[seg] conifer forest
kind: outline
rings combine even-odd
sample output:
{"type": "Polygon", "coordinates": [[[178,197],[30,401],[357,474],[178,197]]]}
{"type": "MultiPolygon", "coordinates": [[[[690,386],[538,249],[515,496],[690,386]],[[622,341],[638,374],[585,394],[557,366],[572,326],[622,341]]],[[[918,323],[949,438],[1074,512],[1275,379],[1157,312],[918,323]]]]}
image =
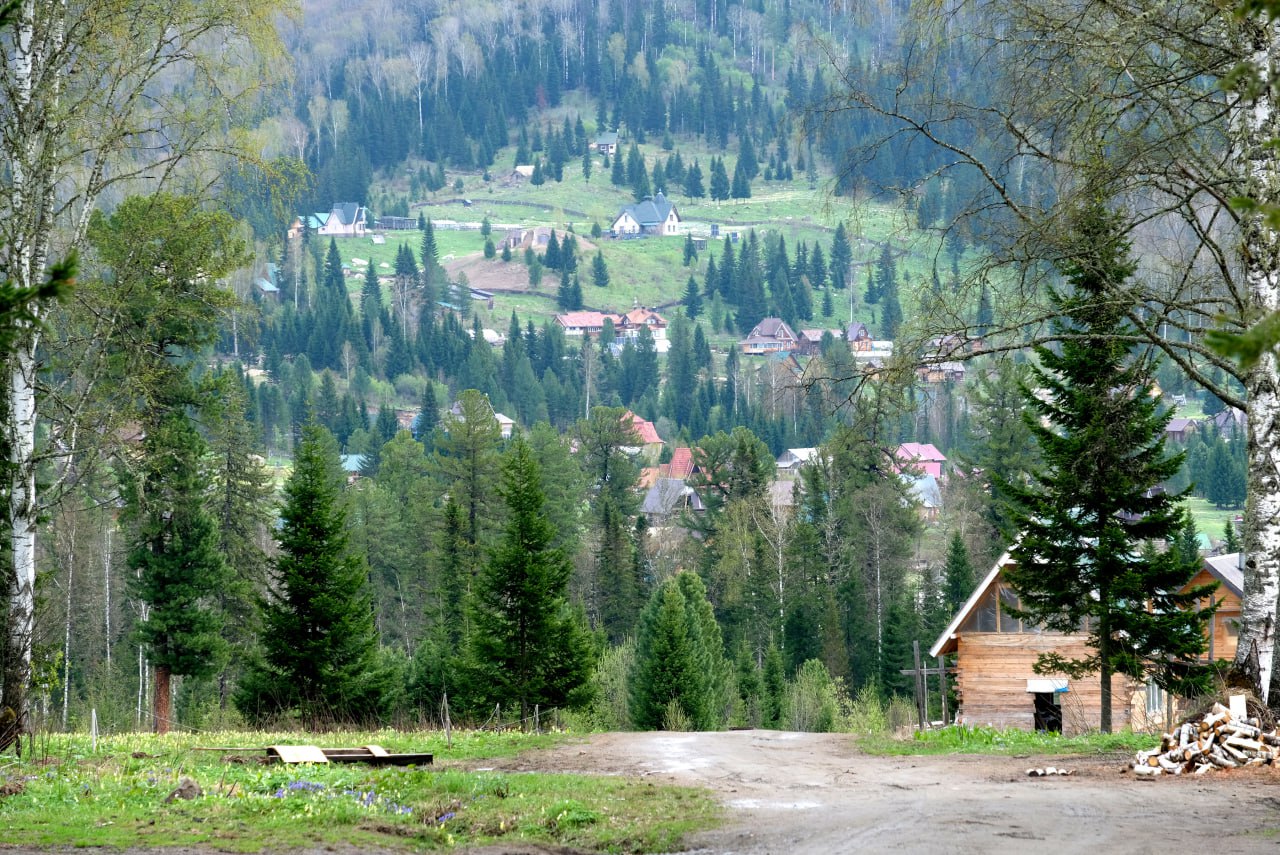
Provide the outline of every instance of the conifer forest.
{"type": "Polygon", "coordinates": [[[829,729],[850,697],[912,695],[913,642],[928,651],[998,559],[1013,548],[1025,619],[1068,628],[1091,616],[1100,669],[1188,690],[1199,679],[1200,619],[1152,629],[1124,615],[1134,597],[1177,612],[1204,555],[1245,553],[1240,666],[1263,698],[1270,692],[1280,574],[1280,484],[1275,471],[1280,291],[1273,70],[1280,41],[1269,1],[1234,10],[1198,1],[1061,4],[1058,0],[838,3],[821,0],[275,0],[174,4],[145,0],[16,1],[0,12],[0,326],[7,383],[0,385],[4,512],[0,730],[143,729],[513,722],[551,715],[591,729],[829,729]]]}

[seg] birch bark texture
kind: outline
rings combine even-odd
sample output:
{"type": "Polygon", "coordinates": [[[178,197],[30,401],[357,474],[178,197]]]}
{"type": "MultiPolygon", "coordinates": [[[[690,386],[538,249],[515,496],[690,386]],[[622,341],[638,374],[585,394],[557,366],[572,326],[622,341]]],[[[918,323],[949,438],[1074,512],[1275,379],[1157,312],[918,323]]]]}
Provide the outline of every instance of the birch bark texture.
{"type": "MultiPolygon", "coordinates": [[[[1248,484],[1244,525],[1244,593],[1236,664],[1255,680],[1265,702],[1280,697],[1275,668],[1277,608],[1280,604],[1280,370],[1274,350],[1268,349],[1249,371],[1245,383],[1247,398],[1248,484]]],[[[1277,111],[1276,92],[1280,62],[1280,25],[1273,21],[1250,21],[1247,27],[1252,64],[1262,81],[1251,104],[1243,105],[1237,114],[1240,164],[1246,178],[1247,196],[1264,207],[1280,205],[1280,172],[1277,168],[1275,141],[1280,138],[1280,115],[1277,111]]],[[[1243,221],[1241,246],[1252,317],[1266,317],[1280,309],[1280,239],[1259,209],[1249,212],[1243,221]]]]}
{"type": "MultiPolygon", "coordinates": [[[[254,96],[271,77],[269,61],[281,53],[274,23],[290,6],[282,0],[248,3],[214,0],[22,0],[13,25],[0,34],[0,157],[9,167],[0,177],[0,272],[20,288],[37,287],[49,273],[50,260],[83,244],[90,215],[107,193],[148,193],[179,177],[196,177],[206,187],[237,148],[231,137],[238,106],[254,96]]],[[[14,708],[26,728],[34,616],[37,524],[47,502],[37,489],[36,472],[74,431],[74,425],[49,419],[38,446],[36,429],[42,417],[39,390],[42,326],[27,324],[5,359],[7,409],[0,433],[7,444],[9,468],[6,478],[12,568],[6,568],[8,610],[0,704],[14,708]]],[[[39,307],[29,313],[39,322],[39,307]]]]}

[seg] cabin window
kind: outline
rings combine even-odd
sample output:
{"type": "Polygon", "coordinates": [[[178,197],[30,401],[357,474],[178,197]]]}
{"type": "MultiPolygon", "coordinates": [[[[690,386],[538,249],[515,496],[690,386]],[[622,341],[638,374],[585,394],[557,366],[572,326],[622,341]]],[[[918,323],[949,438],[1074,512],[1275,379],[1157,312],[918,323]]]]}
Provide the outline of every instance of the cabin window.
{"type": "Polygon", "coordinates": [[[1159,716],[1163,715],[1166,701],[1166,697],[1165,690],[1153,681],[1149,681],[1146,688],[1146,712],[1149,717],[1159,716]]]}
{"type": "Polygon", "coordinates": [[[1010,609],[1017,609],[1019,602],[1017,595],[1012,589],[1003,586],[999,589],[1000,609],[1000,631],[1004,633],[1022,633],[1022,622],[1010,613],[1010,609]]]}
{"type": "Polygon", "coordinates": [[[996,593],[994,587],[988,589],[978,603],[973,614],[974,625],[973,630],[979,632],[998,632],[997,621],[997,611],[996,593]]]}

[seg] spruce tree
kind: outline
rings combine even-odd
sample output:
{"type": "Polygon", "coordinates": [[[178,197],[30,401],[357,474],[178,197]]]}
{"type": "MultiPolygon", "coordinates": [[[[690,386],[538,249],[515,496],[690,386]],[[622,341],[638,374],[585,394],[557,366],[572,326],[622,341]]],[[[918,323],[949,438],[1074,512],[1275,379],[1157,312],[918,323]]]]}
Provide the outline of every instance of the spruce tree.
{"type": "Polygon", "coordinates": [[[706,192],[704,187],[702,171],[696,158],[694,162],[685,172],[683,184],[686,195],[693,199],[700,199],[706,197],[706,192]]]}
{"type": "Polygon", "coordinates": [[[334,438],[322,427],[312,422],[304,426],[292,473],[285,486],[271,597],[264,606],[263,659],[252,666],[236,695],[236,705],[248,719],[264,720],[295,710],[307,728],[341,722],[370,723],[380,714],[388,676],[378,662],[378,637],[374,622],[365,562],[350,546],[347,525],[347,509],[342,494],[343,475],[334,438]]]}
{"type": "Polygon", "coordinates": [[[1152,678],[1173,691],[1195,688],[1202,674],[1196,663],[1205,646],[1203,627],[1213,612],[1195,608],[1208,589],[1181,591],[1200,568],[1173,549],[1159,553],[1143,546],[1157,540],[1173,540],[1182,520],[1182,496],[1155,490],[1181,467],[1181,455],[1166,455],[1163,433],[1170,416],[1151,394],[1151,360],[1128,350],[1133,331],[1125,315],[1132,307],[1115,298],[1134,269],[1118,218],[1097,201],[1073,211],[1068,250],[1059,266],[1071,290],[1051,289],[1050,298],[1060,316],[1053,325],[1064,338],[1060,352],[1038,346],[1039,365],[1032,374],[1042,394],[1026,391],[1027,422],[1037,440],[1044,463],[1028,485],[1002,484],[1016,502],[1013,517],[1023,536],[1011,551],[1015,564],[1004,571],[1020,599],[1019,617],[1057,631],[1076,632],[1086,620],[1090,654],[1076,659],[1048,653],[1038,658],[1037,671],[1066,673],[1077,679],[1096,672],[1101,678],[1101,730],[1112,731],[1112,674],[1121,673],[1139,681],[1152,678]]]}
{"type": "Polygon", "coordinates": [[[740,159],[735,167],[729,197],[739,199],[751,198],[751,188],[750,183],[751,179],[746,168],[740,159]]]}
{"type": "Polygon", "coordinates": [[[134,575],[130,583],[134,594],[148,607],[145,618],[137,625],[137,636],[155,670],[154,723],[157,733],[168,733],[171,721],[170,676],[203,677],[219,671],[228,649],[221,635],[224,617],[217,607],[217,596],[231,577],[219,546],[217,525],[205,506],[208,483],[200,464],[206,446],[179,403],[148,428],[141,474],[127,491],[129,516],[136,520],[128,564],[134,575]]]}
{"type": "Polygon", "coordinates": [[[713,157],[710,166],[710,196],[713,201],[720,201],[730,198],[730,185],[728,175],[721,159],[713,157]]]}
{"type": "Polygon", "coordinates": [[[229,569],[228,578],[216,595],[225,619],[224,638],[229,642],[232,654],[219,684],[220,700],[225,701],[227,686],[233,685],[257,643],[259,628],[258,594],[266,585],[271,561],[263,548],[275,520],[274,489],[267,466],[260,455],[262,446],[256,426],[250,421],[248,385],[240,381],[240,372],[227,370],[210,377],[201,387],[208,393],[201,407],[201,418],[208,433],[210,472],[214,493],[211,509],[218,529],[219,549],[229,569]]]}
{"type": "Polygon", "coordinates": [[[640,617],[635,668],[629,678],[632,724],[640,729],[659,729],[667,724],[669,706],[677,708],[695,730],[709,730],[719,725],[730,668],[724,657],[722,640],[703,587],[696,575],[686,571],[668,579],[653,593],[640,617]]]}
{"type": "Polygon", "coordinates": [[[622,157],[616,153],[612,161],[610,180],[612,185],[621,187],[627,184],[626,173],[622,157]]]}
{"type": "Polygon", "coordinates": [[[1189,509],[1184,507],[1183,519],[1172,544],[1172,548],[1177,550],[1183,559],[1189,564],[1199,564],[1201,557],[1200,550],[1199,535],[1195,521],[1189,509]]]}
{"type": "Polygon", "coordinates": [[[702,312],[703,305],[702,299],[698,285],[693,276],[690,276],[686,284],[686,288],[682,300],[685,310],[686,315],[691,319],[696,319],[702,312]]]}
{"type": "Polygon", "coordinates": [[[762,725],[767,728],[780,728],[785,714],[786,688],[786,677],[782,653],[776,645],[770,644],[765,656],[763,670],[762,725]]]}
{"type": "Polygon", "coordinates": [[[830,253],[830,273],[833,287],[840,291],[850,286],[848,278],[852,261],[852,250],[844,224],[840,223],[837,227],[833,240],[830,253]]]}
{"type": "Polygon", "coordinates": [[[988,285],[984,282],[981,290],[975,323],[976,331],[979,336],[987,336],[994,325],[994,310],[988,285]]]}
{"type": "Polygon", "coordinates": [[[956,614],[972,593],[976,583],[974,569],[967,550],[959,532],[954,532],[949,545],[943,579],[943,603],[949,619],[956,614]]]}
{"type": "Polygon", "coordinates": [[[1227,554],[1233,554],[1241,551],[1241,542],[1234,523],[1230,518],[1224,522],[1223,541],[1223,551],[1227,554]]]}
{"type": "Polygon", "coordinates": [[[440,420],[438,403],[433,382],[428,381],[424,386],[418,415],[414,423],[413,435],[416,440],[424,443],[428,442],[440,420]]]}
{"type": "Polygon", "coordinates": [[[593,284],[597,287],[604,288],[609,285],[609,275],[607,266],[603,258],[602,251],[597,250],[592,262],[592,276],[593,284]]]}
{"type": "Polygon", "coordinates": [[[477,578],[470,610],[472,629],[468,651],[467,671],[473,698],[488,703],[518,704],[522,720],[528,721],[535,707],[578,707],[588,699],[588,679],[593,659],[592,645],[583,623],[567,602],[567,588],[573,566],[567,554],[552,545],[556,533],[545,515],[541,471],[526,441],[517,438],[503,462],[500,492],[507,509],[507,524],[501,544],[495,548],[477,578]]]}

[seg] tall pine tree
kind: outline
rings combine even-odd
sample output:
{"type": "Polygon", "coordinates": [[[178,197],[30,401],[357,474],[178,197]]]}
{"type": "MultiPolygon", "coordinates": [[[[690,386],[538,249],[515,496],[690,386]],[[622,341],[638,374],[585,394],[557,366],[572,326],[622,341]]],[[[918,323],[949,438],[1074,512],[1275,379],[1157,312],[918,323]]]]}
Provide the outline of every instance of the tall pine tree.
{"type": "Polygon", "coordinates": [[[1021,601],[1019,616],[1058,631],[1075,633],[1086,620],[1090,655],[1077,658],[1043,654],[1035,667],[1043,673],[1063,672],[1076,678],[1098,672],[1101,680],[1101,731],[1112,729],[1112,675],[1117,672],[1142,681],[1152,677],[1168,689],[1183,690],[1196,685],[1201,672],[1195,662],[1204,649],[1203,625],[1213,612],[1194,607],[1209,589],[1182,590],[1200,568],[1175,549],[1158,552],[1145,546],[1175,537],[1182,523],[1182,497],[1156,489],[1181,467],[1182,457],[1165,453],[1163,433],[1170,416],[1151,393],[1150,361],[1128,349],[1133,332],[1125,316],[1132,307],[1114,298],[1134,270],[1118,217],[1097,200],[1073,212],[1070,246],[1059,267],[1071,289],[1049,295],[1060,316],[1053,324],[1064,337],[1060,351],[1037,347],[1040,364],[1032,374],[1042,394],[1026,393],[1027,419],[1045,461],[1028,486],[1003,484],[1016,501],[1014,518],[1023,536],[1011,551],[1015,564],[1005,571],[1021,601]]]}
{"type": "Polygon", "coordinates": [[[526,441],[517,438],[503,462],[501,495],[507,509],[507,524],[501,543],[495,548],[477,579],[470,611],[472,627],[467,665],[473,699],[518,705],[522,720],[529,721],[535,705],[545,707],[576,707],[588,699],[587,681],[593,659],[592,644],[579,615],[567,603],[567,586],[573,568],[570,559],[552,544],[556,534],[545,514],[541,471],[526,441]]]}
{"type": "Polygon", "coordinates": [[[134,593],[148,608],[136,631],[156,672],[153,705],[155,730],[167,734],[171,724],[170,683],[172,675],[199,677],[215,673],[221,668],[228,649],[221,635],[223,619],[216,597],[231,576],[220,549],[217,525],[205,506],[208,483],[200,464],[206,446],[180,405],[172,407],[147,430],[141,476],[132,482],[127,494],[130,514],[137,522],[128,562],[135,575],[131,583],[134,593]]]}
{"type": "Polygon", "coordinates": [[[313,423],[304,426],[291,477],[286,481],[271,598],[266,603],[262,643],[264,658],[252,666],[236,695],[236,705],[247,718],[263,721],[293,710],[307,727],[344,723],[371,723],[381,711],[387,682],[387,672],[378,664],[378,647],[365,561],[350,548],[346,505],[342,496],[343,475],[334,438],[322,427],[313,423]]]}

